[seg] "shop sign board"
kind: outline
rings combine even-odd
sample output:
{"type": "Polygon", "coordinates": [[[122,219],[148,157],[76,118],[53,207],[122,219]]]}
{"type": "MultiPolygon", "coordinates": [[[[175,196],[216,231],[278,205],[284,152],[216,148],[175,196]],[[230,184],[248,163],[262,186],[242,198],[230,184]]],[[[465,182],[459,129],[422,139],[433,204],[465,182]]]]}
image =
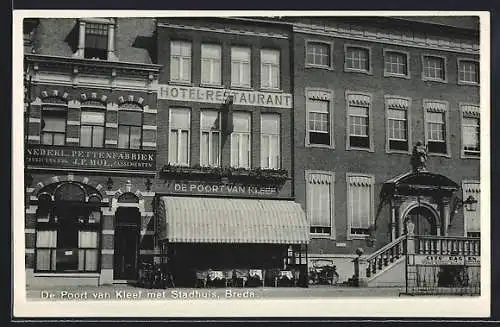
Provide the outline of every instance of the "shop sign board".
{"type": "Polygon", "coordinates": [[[168,183],[169,188],[172,193],[199,194],[214,195],[237,195],[260,196],[274,196],[279,194],[279,190],[276,186],[258,185],[232,184],[217,183],[191,182],[192,181],[180,182],[175,181],[168,183]]]}
{"type": "Polygon", "coordinates": [[[90,148],[78,147],[52,146],[36,144],[28,144],[25,148],[25,166],[61,169],[61,168],[72,169],[115,170],[140,171],[156,171],[156,151],[152,150],[140,150],[109,148],[90,148]]]}
{"type": "Polygon", "coordinates": [[[479,266],[480,264],[480,256],[473,256],[451,255],[415,255],[415,265],[439,266],[444,265],[458,265],[479,266]]]}

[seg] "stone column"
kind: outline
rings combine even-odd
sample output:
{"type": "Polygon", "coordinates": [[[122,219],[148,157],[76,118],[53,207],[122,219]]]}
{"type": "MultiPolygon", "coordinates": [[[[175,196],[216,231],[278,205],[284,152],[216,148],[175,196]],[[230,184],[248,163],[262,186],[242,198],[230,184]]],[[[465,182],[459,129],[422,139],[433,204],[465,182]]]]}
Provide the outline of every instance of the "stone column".
{"type": "Polygon", "coordinates": [[[417,286],[416,283],[416,279],[409,278],[409,276],[416,276],[417,270],[415,264],[415,258],[416,250],[414,230],[415,226],[413,222],[409,221],[406,224],[407,229],[407,233],[406,240],[407,241],[406,250],[407,269],[405,279],[406,279],[407,293],[411,289],[417,286]]]}
{"type": "Polygon", "coordinates": [[[441,236],[448,236],[448,230],[450,223],[450,203],[449,198],[443,198],[441,201],[441,211],[440,209],[441,217],[442,231],[441,236]]]}
{"type": "Polygon", "coordinates": [[[108,34],[107,55],[107,59],[111,61],[116,61],[117,57],[115,53],[115,25],[113,24],[109,24],[108,27],[108,34]]]}
{"type": "Polygon", "coordinates": [[[79,24],[79,31],[78,44],[78,48],[73,57],[82,58],[84,57],[85,41],[85,28],[86,24],[84,21],[80,21],[79,24]]]}

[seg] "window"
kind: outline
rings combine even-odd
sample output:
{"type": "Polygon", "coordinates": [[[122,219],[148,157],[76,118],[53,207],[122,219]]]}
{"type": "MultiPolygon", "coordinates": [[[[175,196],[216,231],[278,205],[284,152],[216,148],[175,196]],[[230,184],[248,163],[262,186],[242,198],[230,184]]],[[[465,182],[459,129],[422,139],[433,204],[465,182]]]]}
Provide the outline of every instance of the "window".
{"type": "Polygon", "coordinates": [[[409,99],[390,96],[386,96],[385,100],[386,104],[387,130],[387,151],[398,151],[409,152],[409,128],[408,117],[409,99]]]}
{"type": "Polygon", "coordinates": [[[385,76],[401,76],[405,77],[409,76],[408,61],[408,54],[401,52],[387,50],[384,50],[384,59],[385,65],[384,63],[385,68],[384,73],[385,76]]]}
{"type": "Polygon", "coordinates": [[[204,110],[201,113],[201,126],[200,157],[200,164],[203,166],[220,166],[221,146],[221,125],[220,114],[218,111],[204,110]]]}
{"type": "Polygon", "coordinates": [[[462,114],[462,153],[463,157],[480,158],[480,110],[478,105],[461,104],[460,106],[462,114]]]}
{"type": "Polygon", "coordinates": [[[250,48],[242,47],[231,47],[231,86],[242,87],[251,87],[251,52],[250,48]]]}
{"type": "Polygon", "coordinates": [[[92,23],[86,23],[85,32],[85,49],[84,58],[92,58],[107,59],[108,43],[108,24],[92,23]]]}
{"type": "Polygon", "coordinates": [[[235,167],[246,168],[250,168],[250,164],[251,158],[250,154],[251,148],[251,117],[250,113],[244,112],[233,112],[233,131],[231,135],[231,166],[235,167]]]}
{"type": "Polygon", "coordinates": [[[327,43],[315,42],[306,42],[306,66],[315,66],[328,68],[332,67],[332,60],[331,56],[332,50],[332,45],[327,43]]]}
{"type": "Polygon", "coordinates": [[[169,163],[177,165],[189,165],[190,149],[190,109],[180,108],[170,108],[169,127],[170,132],[169,137],[169,163]]]}
{"type": "Polygon", "coordinates": [[[201,84],[217,85],[221,84],[221,45],[201,44],[201,84]]]}
{"type": "Polygon", "coordinates": [[[261,114],[261,168],[272,169],[279,169],[280,167],[280,114],[261,114]]]}
{"type": "Polygon", "coordinates": [[[332,113],[333,93],[329,90],[306,89],[306,107],[307,111],[306,122],[306,145],[311,146],[324,146],[333,148],[333,138],[332,113]]]}
{"type": "Polygon", "coordinates": [[[80,146],[85,147],[104,147],[104,135],[105,111],[101,111],[91,110],[82,107],[81,115],[80,128],[80,146]]]}
{"type": "Polygon", "coordinates": [[[479,65],[477,61],[459,59],[458,64],[458,71],[459,83],[476,84],[480,83],[479,82],[479,65]]]}
{"type": "Polygon", "coordinates": [[[371,72],[370,54],[370,50],[367,48],[358,47],[350,46],[345,46],[345,70],[350,71],[371,72]]]}
{"type": "Polygon", "coordinates": [[[347,115],[348,122],[347,126],[348,136],[347,149],[364,149],[373,150],[372,141],[370,135],[371,126],[370,125],[370,106],[371,100],[370,96],[359,94],[348,94],[348,117],[347,115]]]}
{"type": "Polygon", "coordinates": [[[127,149],[141,149],[142,133],[142,111],[122,110],[118,111],[118,148],[127,149]]]}
{"type": "Polygon", "coordinates": [[[183,41],[171,41],[170,68],[170,80],[174,82],[191,83],[191,43],[183,41]]]}
{"type": "Polygon", "coordinates": [[[446,62],[444,57],[430,56],[425,55],[422,57],[423,67],[423,72],[422,72],[424,80],[439,81],[446,81],[446,72],[445,70],[446,62]]]}
{"type": "Polygon", "coordinates": [[[280,89],[280,53],[278,50],[262,49],[261,52],[261,88],[268,89],[280,89]]]}
{"type": "Polygon", "coordinates": [[[448,133],[447,128],[447,103],[443,102],[433,102],[424,100],[425,114],[426,141],[429,153],[438,154],[449,154],[447,137],[448,133]]]}
{"type": "Polygon", "coordinates": [[[374,179],[372,176],[349,174],[347,174],[348,194],[348,207],[349,235],[352,237],[360,236],[364,237],[369,235],[370,229],[374,222],[374,179]]]}
{"type": "Polygon", "coordinates": [[[469,210],[465,207],[468,205],[464,205],[463,210],[464,215],[465,235],[469,237],[480,237],[480,185],[479,181],[463,181],[462,185],[463,193],[462,195],[464,200],[470,197],[478,202],[474,204],[473,209],[475,210],[469,210]]]}
{"type": "Polygon", "coordinates": [[[334,222],[334,173],[328,172],[306,171],[306,207],[307,217],[310,224],[310,233],[319,236],[321,235],[335,237],[334,222]]]}
{"type": "Polygon", "coordinates": [[[66,107],[60,106],[44,105],[42,108],[41,137],[42,144],[49,145],[64,145],[66,137],[66,120],[67,114],[66,107]]]}

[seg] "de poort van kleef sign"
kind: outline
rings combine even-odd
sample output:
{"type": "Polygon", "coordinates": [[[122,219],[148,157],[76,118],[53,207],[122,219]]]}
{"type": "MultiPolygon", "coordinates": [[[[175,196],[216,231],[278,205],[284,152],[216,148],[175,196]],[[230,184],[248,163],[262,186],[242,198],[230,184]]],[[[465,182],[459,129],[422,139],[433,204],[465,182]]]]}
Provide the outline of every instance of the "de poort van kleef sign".
{"type": "Polygon", "coordinates": [[[25,152],[25,165],[33,167],[81,169],[104,170],[150,171],[155,171],[156,167],[156,154],[154,150],[138,150],[124,149],[68,147],[40,145],[34,145],[26,145],[25,152]]]}

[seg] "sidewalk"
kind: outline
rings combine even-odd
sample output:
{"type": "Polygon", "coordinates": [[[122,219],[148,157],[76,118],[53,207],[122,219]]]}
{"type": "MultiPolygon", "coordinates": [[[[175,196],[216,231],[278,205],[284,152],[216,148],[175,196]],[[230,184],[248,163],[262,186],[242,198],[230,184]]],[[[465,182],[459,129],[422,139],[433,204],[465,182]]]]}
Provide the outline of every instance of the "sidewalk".
{"type": "Polygon", "coordinates": [[[125,284],[118,285],[107,285],[96,287],[86,286],[52,287],[48,288],[38,287],[27,287],[27,299],[32,300],[60,301],[111,300],[164,300],[209,299],[231,299],[302,298],[367,297],[399,297],[404,288],[367,288],[336,286],[313,286],[308,288],[294,287],[285,287],[225,288],[180,288],[158,289],[147,289],[125,284]]]}

